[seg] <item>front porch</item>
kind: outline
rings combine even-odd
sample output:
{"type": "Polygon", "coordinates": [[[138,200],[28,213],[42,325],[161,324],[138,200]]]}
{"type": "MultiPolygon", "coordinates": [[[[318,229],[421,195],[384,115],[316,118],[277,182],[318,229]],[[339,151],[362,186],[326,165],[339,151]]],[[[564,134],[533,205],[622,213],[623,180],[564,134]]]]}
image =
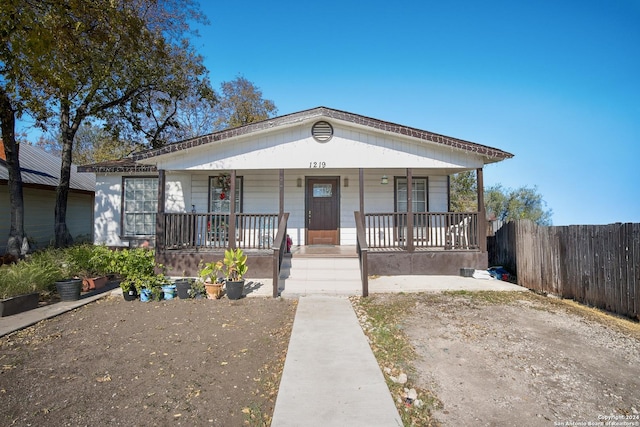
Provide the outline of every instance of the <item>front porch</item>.
{"type": "MultiPolygon", "coordinates": [[[[425,275],[458,275],[462,267],[483,268],[487,265],[486,241],[483,237],[484,229],[477,213],[416,213],[404,212],[363,214],[354,212],[357,231],[357,246],[321,245],[299,246],[292,249],[291,257],[350,258],[360,257],[360,273],[363,296],[368,293],[367,284],[369,276],[425,275]]],[[[288,213],[245,214],[241,213],[167,213],[159,212],[157,216],[156,245],[156,261],[166,266],[169,274],[177,276],[196,276],[201,262],[208,262],[222,258],[226,248],[242,248],[248,256],[248,278],[270,278],[272,282],[272,296],[278,296],[283,258],[288,251],[287,232],[288,213]]]]}

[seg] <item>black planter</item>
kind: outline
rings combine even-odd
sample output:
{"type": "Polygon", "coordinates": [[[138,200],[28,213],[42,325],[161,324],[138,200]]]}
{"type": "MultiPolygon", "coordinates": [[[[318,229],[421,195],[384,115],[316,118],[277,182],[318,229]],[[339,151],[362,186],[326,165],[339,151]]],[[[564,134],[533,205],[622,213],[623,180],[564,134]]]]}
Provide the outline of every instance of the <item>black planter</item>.
{"type": "Polygon", "coordinates": [[[39,293],[35,292],[36,293],[31,293],[0,300],[0,317],[8,316],[30,310],[38,307],[39,299],[39,293]]]}
{"type": "Polygon", "coordinates": [[[138,296],[137,289],[136,291],[135,287],[130,287],[128,291],[123,291],[123,296],[126,301],[132,301],[137,300],[138,296]]]}
{"type": "Polygon", "coordinates": [[[80,295],[82,286],[82,279],[65,279],[67,280],[56,281],[55,283],[57,291],[62,301],[75,301],[80,299],[80,295]]]}
{"type": "Polygon", "coordinates": [[[240,281],[225,281],[226,289],[226,293],[228,298],[232,300],[236,300],[242,298],[244,289],[245,279],[240,281]]]}
{"type": "Polygon", "coordinates": [[[181,299],[187,299],[190,297],[188,292],[191,287],[191,283],[187,280],[177,280],[175,283],[177,291],[178,297],[181,299]]]}

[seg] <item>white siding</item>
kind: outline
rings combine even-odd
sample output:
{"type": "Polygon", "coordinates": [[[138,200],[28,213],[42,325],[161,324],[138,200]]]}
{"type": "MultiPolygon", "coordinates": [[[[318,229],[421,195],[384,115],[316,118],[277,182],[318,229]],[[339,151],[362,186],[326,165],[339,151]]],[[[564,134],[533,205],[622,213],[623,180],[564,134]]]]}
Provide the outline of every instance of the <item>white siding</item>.
{"type": "Polygon", "coordinates": [[[322,143],[315,141],[310,133],[312,123],[303,123],[296,126],[267,133],[259,133],[196,147],[178,153],[154,157],[148,162],[156,164],[158,168],[168,170],[223,170],[232,168],[253,170],[272,169],[308,169],[310,164],[323,162],[327,168],[337,169],[366,168],[413,168],[452,169],[478,168],[483,166],[483,160],[480,156],[454,148],[424,141],[420,141],[398,135],[382,134],[341,123],[333,122],[334,135],[329,141],[322,143]]]}
{"type": "MultiPolygon", "coordinates": [[[[341,170],[326,169],[305,169],[285,171],[284,189],[285,193],[284,210],[289,213],[288,232],[295,245],[305,245],[305,178],[316,176],[340,176],[340,242],[343,246],[356,244],[354,211],[359,210],[359,173],[357,169],[341,170]],[[302,184],[300,188],[296,185],[299,178],[302,184]],[[344,187],[346,178],[349,186],[344,187]]],[[[96,186],[95,242],[118,246],[125,245],[129,243],[120,239],[121,199],[122,176],[102,176],[97,177],[96,186]]],[[[167,173],[166,192],[166,212],[190,212],[193,203],[197,212],[208,212],[209,177],[218,175],[218,171],[198,171],[190,173],[167,173]]],[[[279,170],[237,170],[237,176],[243,177],[243,213],[277,213],[279,209],[279,170]]],[[[394,177],[406,176],[406,169],[382,169],[364,171],[364,200],[365,212],[373,213],[394,212],[394,177]],[[388,176],[388,185],[381,184],[382,175],[388,176]]],[[[433,171],[426,169],[413,169],[414,176],[429,177],[429,207],[431,212],[447,212],[447,176],[430,175],[433,171]]]]}
{"type": "Polygon", "coordinates": [[[96,205],[94,215],[94,242],[97,244],[105,244],[111,246],[125,246],[128,244],[120,239],[121,211],[121,204],[122,176],[118,175],[108,175],[96,174],[96,205]]]}
{"type": "Polygon", "coordinates": [[[168,172],[165,177],[166,182],[165,187],[165,208],[166,212],[176,213],[183,212],[190,212],[192,203],[191,193],[192,193],[191,185],[192,185],[191,175],[187,173],[178,173],[168,172]]]}
{"type": "Polygon", "coordinates": [[[447,183],[448,181],[446,176],[433,176],[429,178],[429,210],[432,212],[448,212],[448,192],[447,183]]]}
{"type": "MultiPolygon", "coordinates": [[[[38,249],[53,244],[55,235],[54,226],[54,218],[56,194],[54,190],[37,189],[25,187],[23,191],[24,206],[25,210],[24,226],[26,236],[34,241],[38,249]]],[[[72,238],[85,237],[91,237],[91,232],[93,213],[93,195],[70,192],[68,196],[66,223],[72,238]]],[[[0,186],[0,253],[4,253],[10,229],[10,208],[8,186],[0,186]]]]}

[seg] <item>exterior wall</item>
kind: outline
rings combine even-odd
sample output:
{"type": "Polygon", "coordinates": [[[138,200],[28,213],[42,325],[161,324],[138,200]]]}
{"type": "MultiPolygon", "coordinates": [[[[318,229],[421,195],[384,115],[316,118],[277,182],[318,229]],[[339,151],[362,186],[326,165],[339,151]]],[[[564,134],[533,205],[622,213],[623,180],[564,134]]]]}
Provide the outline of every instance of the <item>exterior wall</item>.
{"type": "MultiPolygon", "coordinates": [[[[122,201],[122,186],[123,176],[114,174],[97,174],[96,179],[96,206],[94,214],[94,243],[99,244],[105,244],[109,246],[130,246],[130,241],[121,236],[122,201]]],[[[165,188],[166,194],[165,207],[166,211],[171,213],[190,212],[193,201],[192,188],[192,177],[190,173],[175,173],[167,172],[166,177],[166,183],[165,188]]],[[[124,176],[154,176],[147,173],[145,174],[129,174],[124,176]]]]}
{"type": "MultiPolygon", "coordinates": [[[[37,248],[47,247],[54,242],[54,217],[56,194],[55,189],[49,190],[24,187],[23,193],[25,212],[24,224],[26,236],[35,242],[37,248]]],[[[93,196],[89,194],[70,192],[68,197],[67,214],[67,226],[73,238],[84,237],[92,238],[92,223],[94,203],[93,196]]],[[[7,186],[0,186],[0,253],[4,253],[10,229],[10,207],[8,190],[7,186]]]]}
{"type": "Polygon", "coordinates": [[[237,137],[232,141],[218,142],[190,148],[188,154],[174,155],[161,155],[148,160],[160,169],[169,170],[223,170],[232,168],[250,170],[273,169],[308,169],[314,162],[330,169],[377,168],[393,167],[398,168],[466,169],[473,169],[484,166],[482,156],[425,141],[419,141],[402,135],[381,133],[371,129],[329,120],[334,128],[334,135],[330,140],[323,143],[317,142],[311,135],[311,128],[316,119],[289,127],[237,137]]]}
{"type": "Polygon", "coordinates": [[[94,213],[94,242],[97,244],[105,244],[109,246],[124,246],[124,243],[120,240],[122,176],[118,175],[102,175],[96,174],[96,207],[94,213]]]}
{"type": "MultiPolygon", "coordinates": [[[[285,212],[289,212],[288,232],[295,245],[305,245],[305,178],[317,176],[340,176],[340,245],[356,245],[354,210],[359,210],[359,173],[357,169],[341,170],[326,168],[320,169],[285,170],[285,212]],[[302,186],[298,188],[297,179],[301,180],[302,186]]],[[[96,243],[103,243],[112,246],[128,246],[130,242],[120,237],[122,175],[97,175],[96,180],[96,206],[94,232],[96,243]]],[[[191,212],[193,206],[198,213],[208,212],[209,178],[219,175],[220,171],[193,171],[176,173],[169,170],[166,174],[166,211],[170,213],[191,212]]],[[[243,177],[243,213],[277,213],[279,209],[279,170],[236,170],[237,176],[243,177]]],[[[394,212],[394,176],[406,176],[406,169],[377,169],[364,172],[365,212],[394,212]],[[390,182],[385,185],[380,183],[382,175],[386,175],[390,182]]],[[[429,185],[429,207],[431,212],[446,212],[448,203],[447,196],[447,176],[435,175],[433,170],[421,169],[414,169],[413,174],[417,177],[428,177],[429,185]]]]}

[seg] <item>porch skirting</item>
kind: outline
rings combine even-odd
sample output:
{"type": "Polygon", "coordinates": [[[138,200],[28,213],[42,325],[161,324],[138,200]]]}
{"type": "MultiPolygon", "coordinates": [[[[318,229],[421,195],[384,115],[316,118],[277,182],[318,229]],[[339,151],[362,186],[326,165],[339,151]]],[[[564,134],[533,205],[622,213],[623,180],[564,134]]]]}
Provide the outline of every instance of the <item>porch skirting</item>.
{"type": "Polygon", "coordinates": [[[488,253],[479,251],[463,251],[447,250],[445,251],[424,251],[408,252],[404,251],[386,252],[368,251],[368,274],[384,276],[403,275],[460,275],[460,268],[488,269],[488,253]]]}
{"type": "MultiPolygon", "coordinates": [[[[199,269],[198,266],[200,262],[211,262],[223,259],[224,255],[224,249],[216,250],[204,250],[194,251],[180,250],[160,252],[156,251],[156,262],[166,266],[166,275],[173,276],[197,277],[199,269]]],[[[248,258],[247,261],[248,271],[245,277],[249,279],[254,278],[265,278],[273,276],[273,250],[257,250],[245,249],[244,251],[248,258]]]]}

